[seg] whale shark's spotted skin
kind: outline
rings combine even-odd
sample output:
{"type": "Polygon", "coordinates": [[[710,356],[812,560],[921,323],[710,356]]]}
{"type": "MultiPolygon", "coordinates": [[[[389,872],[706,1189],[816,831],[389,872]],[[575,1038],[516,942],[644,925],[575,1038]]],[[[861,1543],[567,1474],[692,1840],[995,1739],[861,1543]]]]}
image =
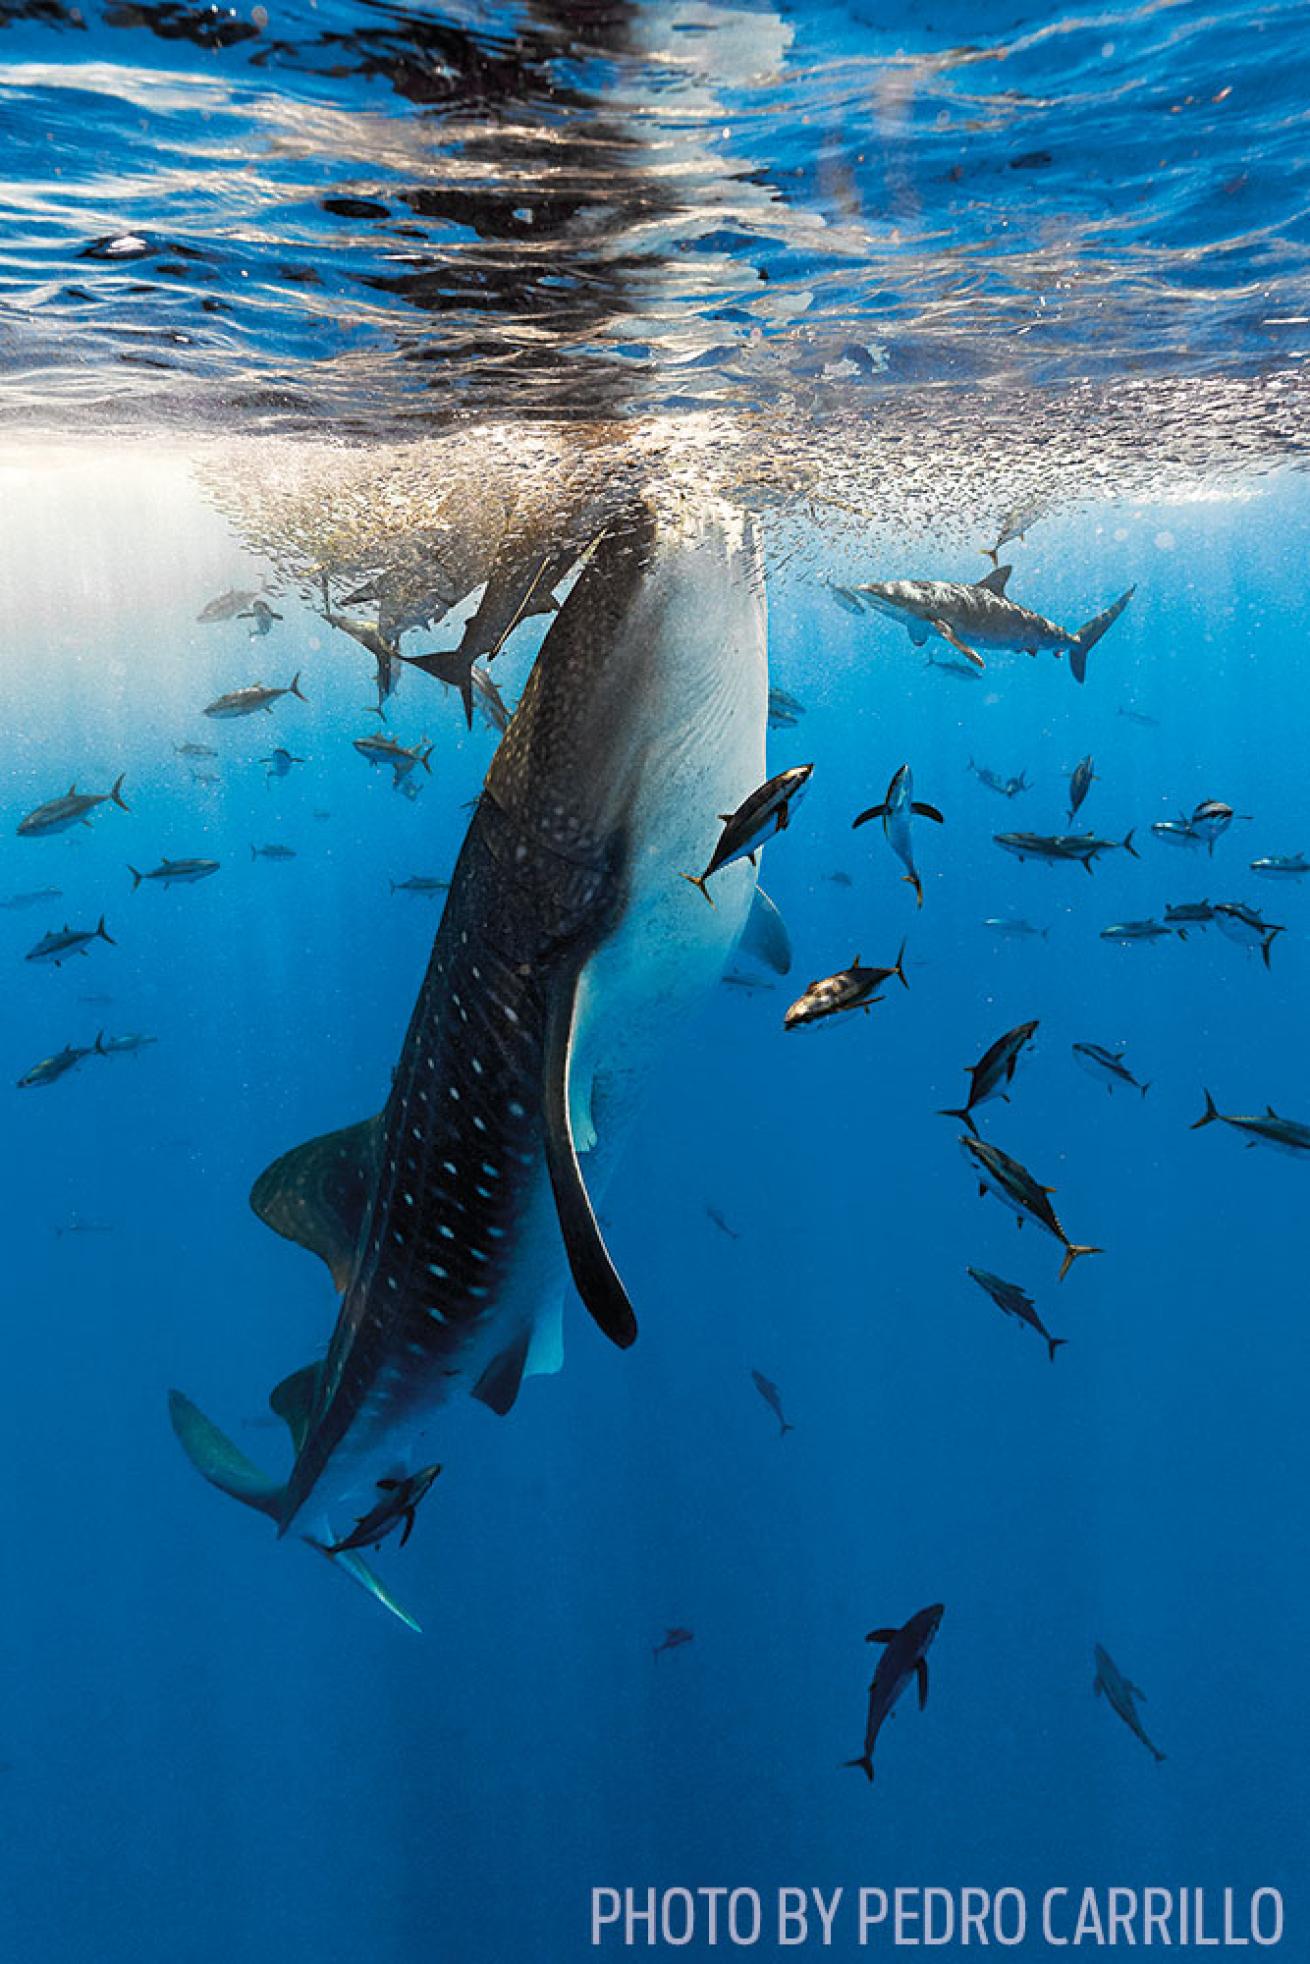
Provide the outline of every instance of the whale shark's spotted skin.
{"type": "MultiPolygon", "coordinates": [[[[290,1520],[350,1427],[361,1428],[356,1446],[432,1397],[435,1379],[458,1373],[475,1381],[489,1362],[485,1340],[488,1310],[499,1302],[536,1184],[545,1178],[541,1098],[548,994],[584,934],[599,934],[614,908],[615,879],[603,864],[575,863],[522,836],[489,794],[484,794],[457,865],[451,895],[417,1002],[382,1123],[376,1195],[316,1401],[316,1415],[287,1494],[285,1519],[290,1520]]],[[[495,1335],[503,1347],[506,1333],[498,1316],[495,1335]]]]}
{"type": "Polygon", "coordinates": [[[172,1397],[173,1424],[193,1463],[213,1483],[319,1548],[403,1616],[356,1554],[339,1552],[350,1523],[377,1502],[378,1480],[411,1477],[435,1458],[427,1435],[449,1396],[470,1391],[498,1413],[512,1406],[522,1376],[559,1367],[561,1286],[569,1271],[598,1325],[621,1346],[636,1337],[636,1319],[598,1231],[587,1190],[624,1129],[659,1047],[720,977],[752,905],[756,873],[747,861],[722,869],[712,910],[678,876],[710,854],[723,810],[735,809],[763,777],[768,685],[762,569],[750,520],[713,501],[684,501],[659,513],[641,497],[597,540],[552,627],[493,763],[463,846],[386,1105],[378,1117],[293,1149],[260,1176],[250,1199],[265,1222],[323,1257],[344,1297],[327,1357],[280,1384],[269,1401],[291,1428],[297,1459],[285,1486],[261,1473],[179,1392],[172,1397]]]}

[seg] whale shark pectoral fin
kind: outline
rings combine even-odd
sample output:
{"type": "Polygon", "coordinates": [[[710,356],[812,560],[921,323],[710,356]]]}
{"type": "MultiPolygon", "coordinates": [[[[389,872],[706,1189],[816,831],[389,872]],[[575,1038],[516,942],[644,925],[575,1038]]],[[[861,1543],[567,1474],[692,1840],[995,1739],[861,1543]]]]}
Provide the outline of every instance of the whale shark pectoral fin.
{"type": "Polygon", "coordinates": [[[763,890],[757,884],[748,917],[740,939],[740,949],[777,974],[786,975],[792,966],[792,952],[789,934],[780,911],[763,890]]]}
{"type": "Polygon", "coordinates": [[[394,1597],[371,1568],[356,1551],[350,1550],[335,1554],[315,1542],[336,1568],[345,1573],[380,1604],[414,1632],[422,1634],[421,1625],[394,1597]]]}
{"type": "Polygon", "coordinates": [[[637,1325],[634,1311],[606,1247],[583,1180],[571,1125],[569,1089],[580,968],[573,968],[555,982],[547,1014],[544,1053],[543,1111],[547,1163],[559,1222],[574,1283],[588,1311],[605,1334],[620,1347],[628,1347],[637,1337],[637,1325]]]}
{"type": "Polygon", "coordinates": [[[261,1472],[181,1391],[174,1390],[169,1393],[170,1418],[176,1436],[195,1469],[220,1491],[277,1520],[283,1492],[282,1484],[261,1472]]]}
{"type": "Polygon", "coordinates": [[[295,1452],[299,1453],[309,1430],[311,1416],[321,1374],[321,1364],[315,1362],[294,1372],[280,1382],[270,1394],[268,1402],[271,1411],[287,1425],[295,1452]]]}
{"type": "Polygon", "coordinates": [[[509,1412],[517,1398],[529,1353],[531,1334],[526,1328],[507,1350],[494,1359],[481,1374],[470,1394],[502,1417],[509,1412]]]}
{"type": "Polygon", "coordinates": [[[350,1278],[363,1215],[376,1178],[382,1122],[381,1114],[355,1125],[312,1139],[280,1156],[257,1178],[249,1202],[257,1215],[276,1232],[316,1253],[326,1263],[339,1290],[344,1290],[350,1278]]]}

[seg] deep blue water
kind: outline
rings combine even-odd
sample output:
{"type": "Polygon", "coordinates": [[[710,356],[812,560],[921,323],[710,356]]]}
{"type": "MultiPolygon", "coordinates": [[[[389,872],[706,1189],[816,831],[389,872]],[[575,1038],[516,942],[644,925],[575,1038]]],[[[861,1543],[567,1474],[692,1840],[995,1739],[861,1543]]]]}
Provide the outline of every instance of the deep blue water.
{"type": "MultiPolygon", "coordinates": [[[[12,668],[11,817],[69,778],[100,789],[121,769],[129,802],[74,836],[4,844],[3,891],[59,885],[63,902],[4,917],[11,1067],[104,1029],[158,1035],[143,1056],[88,1061],[55,1087],[10,1092],[11,1364],[5,1375],[5,1928],[16,1959],[582,1957],[593,1884],[1271,1885],[1287,1891],[1291,1946],[1305,1906],[1301,1864],[1305,1328],[1298,1312],[1305,1169],[1218,1129],[1189,1133],[1209,1085],[1223,1110],[1306,1112],[1304,890],[1262,888],[1247,861],[1306,845],[1293,632],[1307,509],[1301,483],[1285,478],[1254,502],[1106,509],[1096,522],[1050,519],[1018,553],[1024,589],[1059,619],[1080,619],[1133,579],[1139,592],[1077,690],[1060,662],[1003,657],[976,683],[931,670],[891,623],[851,619],[813,582],[771,581],[773,676],[807,704],[802,725],[770,739],[775,765],[814,761],[814,790],[763,869],[795,941],[794,973],[767,993],[722,988],[665,1063],[604,1212],[643,1324],[632,1353],[612,1352],[575,1305],[562,1375],[529,1383],[511,1419],[452,1412],[451,1474],[386,1572],[427,1626],[418,1639],[193,1477],[167,1429],[164,1390],[182,1382],[267,1464],[283,1449],[262,1411],[267,1386],[325,1342],[334,1309],[327,1277],[248,1212],[249,1180],[279,1149],[377,1106],[426,958],[437,910],[387,881],[448,869],[492,742],[421,676],[407,677],[391,711],[398,732],[438,739],[435,778],[411,804],[353,754],[366,671],[296,602],[253,656],[244,623],[196,627],[197,604],[249,564],[208,519],[143,615],[110,616],[90,660],[47,589],[30,612],[10,576],[4,599],[25,654],[12,668]],[[1056,1188],[1065,1224],[1107,1250],[1057,1286],[1058,1246],[978,1196],[941,1107],[994,1035],[1037,1016],[1040,1041],[986,1131],[1056,1188]],[[837,1766],[860,1746],[868,1665],[864,1629],[945,1602],[926,1713],[904,1709],[882,1743],[875,1789],[837,1766]],[[990,841],[1003,825],[1060,829],[1067,767],[1090,749],[1100,772],[1084,814],[1107,839],[1137,826],[1141,860],[1110,854],[1095,873],[1011,862],[990,841]],[[1098,929],[1200,896],[1246,898],[1286,925],[1269,969],[1211,929],[1182,943],[1115,949],[1098,929]],[[911,989],[833,1028],[783,1035],[781,1010],[811,974],[893,955],[906,936],[911,989]],[[948,823],[921,842],[922,914],[881,839],[849,822],[907,756],[948,823]],[[1097,1639],[1150,1694],[1144,1717],[1169,1759],[1158,1767],[1090,1692],[1097,1639]],[[1207,859],[1151,842],[1148,823],[1213,794],[1245,813],[1207,859]],[[196,709],[252,665],[311,697],[242,724],[206,724],[196,709]],[[104,913],[117,945],[48,973],[19,960],[42,928],[104,913]],[[1026,1285],[1064,1351],[1003,1320],[963,1273],[970,1261],[1026,1285]],[[128,871],[168,852],[219,857],[223,871],[197,888],[131,892],[128,871]],[[1108,1095],[1072,1065],[1071,1042],[1120,1046],[1152,1092],[1108,1095]],[[171,743],[198,737],[219,749],[219,787],[195,786],[171,743]],[[967,772],[970,755],[1034,784],[1008,805],[967,772]],[[979,923],[1012,912],[1049,929],[1049,940],[998,944],[979,923]],[[777,1381],[796,1432],[780,1443],[749,1370],[777,1381]],[[276,735],[307,762],[271,785],[258,762],[276,735]],[[250,843],[293,845],[294,863],[251,862],[250,843]],[[652,1662],[668,1624],[696,1639],[652,1662]],[[75,1218],[112,1233],[55,1236],[75,1218]]],[[[43,533],[63,494],[48,483],[28,496],[26,526],[43,533]]],[[[877,571],[923,565],[888,546],[877,571]]]]}
{"type": "MultiPolygon", "coordinates": [[[[716,9],[286,7],[269,22],[182,7],[0,4],[0,81],[10,212],[0,257],[0,633],[6,686],[0,900],[51,887],[60,897],[0,913],[5,996],[8,1366],[0,1378],[0,1957],[15,1964],[572,1964],[589,1955],[593,1887],[843,1888],[832,1954],[853,1957],[860,1886],[1023,1889],[1037,1958],[1044,1890],[1147,1886],[1285,1897],[1284,1958],[1307,1957],[1305,1166],[1196,1121],[1208,1088],[1223,1113],[1310,1116],[1305,1030],[1310,881],[1262,882],[1252,859],[1308,851],[1303,679],[1306,22],[1294,4],[1019,10],[1002,24],[978,5],[716,9]],[[390,882],[450,872],[497,738],[422,673],[403,676],[387,728],[436,747],[412,801],[350,748],[375,727],[369,658],[321,618],[313,566],[352,567],[350,495],[402,539],[449,480],[441,443],[392,452],[397,434],[584,421],[604,472],[634,444],[759,509],[767,573],[770,675],[804,710],[769,739],[770,770],[812,761],[814,785],[761,867],[795,950],[790,975],[714,991],[662,1059],[601,1212],[642,1329],[621,1355],[569,1296],[563,1372],[530,1380],[507,1419],[463,1399],[440,1419],[443,1480],[378,1566],[425,1627],[417,1637],[193,1474],[168,1427],[166,1392],[184,1386],[261,1465],[287,1464],[268,1389],[328,1344],[337,1302],[324,1271],[249,1211],[251,1180],[285,1148],[380,1107],[441,913],[390,882]],[[1063,660],[1002,655],[974,680],[931,666],[893,622],[843,610],[831,582],[977,577],[1004,510],[1038,494],[1042,515],[1007,549],[1016,597],[1070,627],[1137,587],[1077,689],[1063,660]],[[1070,1235],[1104,1249],[1058,1283],[1059,1245],[982,1197],[947,1118],[992,1039],[1034,1017],[1038,1040],[981,1128],[1052,1187],[1070,1235]],[[875,1786],[841,1766],[862,1743],[874,1628],[943,1602],[926,1710],[908,1693],[878,1744],[875,1786]],[[1099,931],[1199,898],[1258,905],[1282,931],[1267,965],[1217,931],[1120,948],[1099,931]],[[813,976],[894,957],[904,938],[909,988],[827,1028],[784,1034],[783,1011],[813,976]],[[1090,752],[1098,776],[1079,819],[1113,842],[1094,872],[1013,861],[993,833],[1064,830],[1068,771],[1090,752]],[[918,825],[921,912],[877,828],[850,829],[905,761],[946,825],[918,825]],[[128,806],[49,840],[16,837],[21,815],[70,784],[102,793],[122,772],[128,806]],[[1092,1690],[1095,1642],[1140,1686],[1159,1766],[1092,1690]],[[1214,797],[1242,813],[1209,856],[1158,843],[1149,827],[1214,797]],[[14,1082],[39,1059],[102,1033],[159,1039],[35,1089],[14,1082]],[[967,1278],[969,1263],[1023,1285],[1064,1347],[1054,1359],[967,1278]],[[307,700],[229,724],[199,714],[221,690],[300,675],[307,700]],[[266,639],[195,616],[226,587],[266,590],[283,616],[266,639]],[[113,940],[54,972],[23,960],[43,932],[104,919],[113,940]],[[1074,1065],[1075,1041],[1121,1049],[1150,1094],[1107,1092],[1074,1065]],[[166,853],[222,862],[196,887],[131,886],[166,853]],[[970,760],[1032,784],[1008,803],[978,782],[970,760]],[[751,1371],[775,1381],[794,1431],[781,1441],[751,1371]],[[992,916],[1025,917],[1046,935],[1001,941],[992,916]],[[275,743],[304,761],[271,781],[275,743]]],[[[540,620],[518,627],[493,672],[513,705],[541,640],[540,620]]],[[[516,481],[491,445],[471,508],[516,481]]]]}

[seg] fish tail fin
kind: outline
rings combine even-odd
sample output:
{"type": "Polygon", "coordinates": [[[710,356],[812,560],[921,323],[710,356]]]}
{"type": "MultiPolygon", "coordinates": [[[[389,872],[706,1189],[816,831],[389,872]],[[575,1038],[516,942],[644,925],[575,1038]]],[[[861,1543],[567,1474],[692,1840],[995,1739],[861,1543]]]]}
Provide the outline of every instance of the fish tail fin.
{"type": "Polygon", "coordinates": [[[1157,1748],[1152,1745],[1151,1749],[1156,1763],[1163,1763],[1167,1756],[1157,1748]]]}
{"type": "Polygon", "coordinates": [[[1054,1337],[1047,1338],[1049,1356],[1051,1361],[1054,1361],[1057,1349],[1064,1346],[1069,1340],[1054,1337]]]}
{"type": "Polygon", "coordinates": [[[421,1635],[421,1625],[395,1598],[367,1562],[354,1549],[336,1553],[319,1543],[315,1542],[336,1568],[348,1576],[369,1595],[407,1627],[421,1635]]]}
{"type": "Polygon", "coordinates": [[[250,852],[252,861],[256,860],[258,856],[258,849],[251,843],[250,852]]]}
{"type": "Polygon", "coordinates": [[[110,797],[123,811],[130,811],[129,807],[121,794],[121,789],[125,774],[121,772],[111,788],[110,797]]]}
{"type": "Polygon", "coordinates": [[[1205,1109],[1201,1118],[1193,1122],[1189,1129],[1198,1129],[1220,1119],[1221,1115],[1215,1105],[1211,1095],[1207,1088],[1203,1093],[1205,1101],[1205,1109]]]}
{"type": "Polygon", "coordinates": [[[473,658],[458,648],[445,650],[438,650],[417,656],[402,656],[401,659],[429,674],[448,686],[456,687],[459,691],[466,716],[467,725],[471,730],[473,721],[473,658]]]}
{"type": "Polygon", "coordinates": [[[426,771],[431,774],[430,759],[434,746],[424,737],[420,742],[420,750],[419,761],[426,771]]]}
{"type": "Polygon", "coordinates": [[[795,1425],[791,1422],[784,1420],[780,1422],[780,1427],[779,1438],[785,1437],[790,1432],[796,1429],[795,1425]]]}
{"type": "Polygon", "coordinates": [[[389,880],[389,888],[391,893],[394,894],[397,889],[397,883],[393,880],[389,880]]]}
{"type": "Polygon", "coordinates": [[[903,883],[911,885],[915,893],[917,906],[922,908],[924,901],[922,882],[917,873],[907,873],[903,878],[903,883]]]}
{"type": "Polygon", "coordinates": [[[304,703],[308,701],[300,687],[300,671],[296,671],[289,686],[289,691],[304,703]]]}
{"type": "Polygon", "coordinates": [[[871,1784],[874,1780],[874,1773],[871,1753],[866,1753],[841,1763],[843,1767],[857,1767],[862,1769],[871,1784]]]}
{"type": "Polygon", "coordinates": [[[1140,1090],[1141,1095],[1144,1099],[1151,1087],[1151,1081],[1141,1083],[1140,1090]]]}
{"type": "Polygon", "coordinates": [[[175,1434],[192,1465],[212,1486],[275,1520],[279,1517],[284,1488],[281,1483],[263,1474],[182,1392],[174,1390],[169,1393],[169,1415],[175,1434]]]}
{"type": "Polygon", "coordinates": [[[702,893],[707,902],[714,908],[716,904],[708,891],[707,880],[709,875],[697,876],[683,873],[681,877],[702,893]]]}
{"type": "Polygon", "coordinates": [[[92,1048],[99,1054],[103,1056],[107,1054],[103,1044],[104,1030],[98,1031],[92,1048]]]}
{"type": "Polygon", "coordinates": [[[1109,607],[1086,623],[1077,632],[1070,643],[1070,667],[1075,681],[1081,685],[1085,680],[1087,655],[1123,612],[1136,589],[1133,585],[1109,607]]]}
{"type": "Polygon", "coordinates": [[[108,934],[104,917],[102,913],[99,919],[95,933],[98,938],[101,938],[111,945],[115,945],[113,938],[108,934]]]}
{"type": "Polygon", "coordinates": [[[891,971],[901,980],[903,986],[908,990],[910,985],[904,971],[904,960],[906,949],[906,943],[903,939],[895,962],[891,971]]]}
{"type": "Polygon", "coordinates": [[[963,1123],[976,1138],[980,1136],[976,1124],[967,1108],[947,1108],[938,1111],[937,1115],[950,1117],[963,1123]]]}
{"type": "Polygon", "coordinates": [[[1131,856],[1136,859],[1140,859],[1140,855],[1136,850],[1133,843],[1135,828],[1130,828],[1122,843],[1123,849],[1131,856]]]}
{"type": "Polygon", "coordinates": [[[1074,1261],[1082,1257],[1103,1252],[1099,1247],[1087,1244],[1066,1244],[1065,1256],[1061,1266],[1058,1279],[1063,1281],[1074,1261]]]}
{"type": "Polygon", "coordinates": [[[137,890],[142,882],[143,876],[138,870],[129,865],[128,869],[131,874],[133,883],[133,891],[137,890]]]}

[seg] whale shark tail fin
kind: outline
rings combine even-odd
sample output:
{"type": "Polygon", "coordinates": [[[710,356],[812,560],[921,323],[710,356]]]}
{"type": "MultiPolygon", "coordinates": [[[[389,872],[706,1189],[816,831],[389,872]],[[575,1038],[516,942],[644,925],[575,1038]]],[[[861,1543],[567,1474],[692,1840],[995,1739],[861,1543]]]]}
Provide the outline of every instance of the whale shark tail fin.
{"type": "Polygon", "coordinates": [[[174,1390],[169,1393],[169,1410],[172,1427],[187,1457],[203,1478],[221,1491],[275,1520],[279,1514],[283,1491],[282,1484],[261,1472],[184,1393],[174,1390]]]}
{"type": "MultiPolygon", "coordinates": [[[[273,1520],[279,1520],[285,1489],[282,1483],[264,1474],[180,1390],[169,1392],[170,1417],[175,1434],[195,1469],[214,1487],[273,1520]]],[[[418,1632],[421,1626],[397,1600],[358,1553],[346,1550],[336,1555],[320,1541],[313,1544],[353,1581],[408,1627],[418,1632]]],[[[295,1374],[272,1394],[289,1411],[301,1403],[296,1395],[308,1380],[308,1371],[295,1374]]]]}
{"type": "Polygon", "coordinates": [[[1070,667],[1075,681],[1081,685],[1085,680],[1087,655],[1119,617],[1136,591],[1132,585],[1111,606],[1083,625],[1074,636],[1070,645],[1070,667]]]}

